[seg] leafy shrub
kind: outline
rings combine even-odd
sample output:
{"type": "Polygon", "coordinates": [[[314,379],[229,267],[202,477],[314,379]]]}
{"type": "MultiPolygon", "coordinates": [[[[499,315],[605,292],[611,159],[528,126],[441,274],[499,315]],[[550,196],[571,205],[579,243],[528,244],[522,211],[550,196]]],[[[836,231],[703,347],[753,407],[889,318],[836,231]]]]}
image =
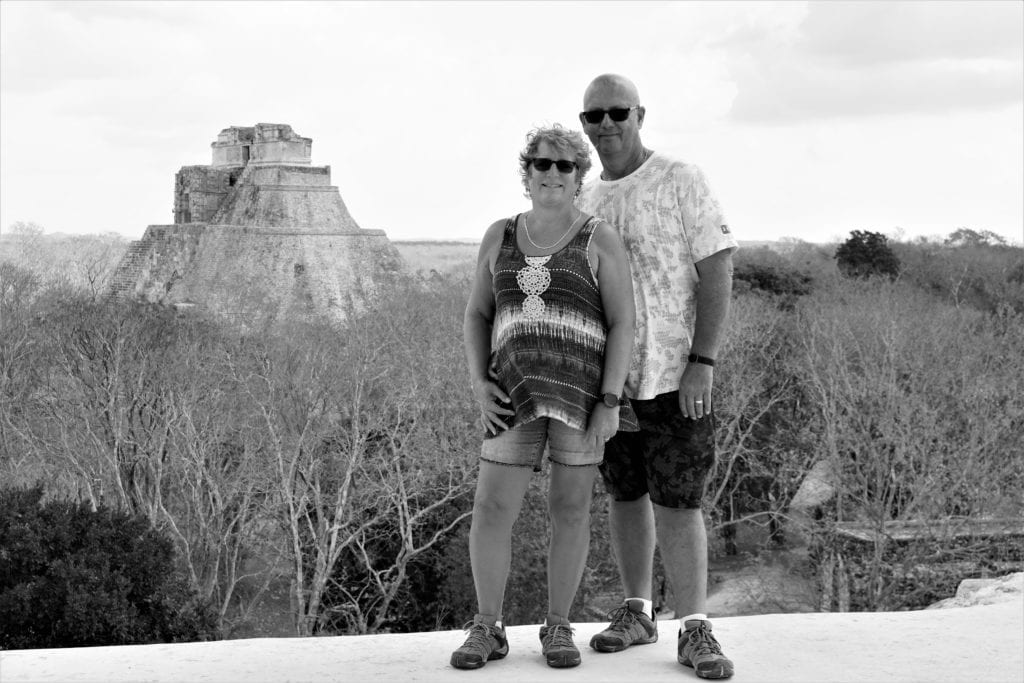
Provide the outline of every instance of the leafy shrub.
{"type": "Polygon", "coordinates": [[[847,277],[864,278],[877,275],[893,278],[899,276],[900,262],[887,243],[887,237],[879,233],[855,230],[851,232],[851,237],[837,248],[835,255],[839,269],[847,277]]]}
{"type": "Polygon", "coordinates": [[[57,501],[42,503],[43,486],[26,488],[0,488],[0,615],[0,648],[39,648],[191,641],[214,638],[215,615],[193,597],[184,580],[175,573],[172,544],[141,517],[134,517],[103,507],[94,511],[85,503],[57,501]]]}
{"type": "Polygon", "coordinates": [[[790,309],[797,298],[810,293],[813,287],[812,276],[793,266],[786,257],[768,248],[758,248],[751,250],[741,250],[737,255],[734,266],[734,292],[738,295],[750,292],[774,296],[780,308],[790,309]]]}
{"type": "Polygon", "coordinates": [[[747,283],[751,290],[756,290],[778,295],[804,295],[811,291],[810,277],[793,270],[782,267],[750,263],[736,265],[734,276],[735,280],[747,283]]]}

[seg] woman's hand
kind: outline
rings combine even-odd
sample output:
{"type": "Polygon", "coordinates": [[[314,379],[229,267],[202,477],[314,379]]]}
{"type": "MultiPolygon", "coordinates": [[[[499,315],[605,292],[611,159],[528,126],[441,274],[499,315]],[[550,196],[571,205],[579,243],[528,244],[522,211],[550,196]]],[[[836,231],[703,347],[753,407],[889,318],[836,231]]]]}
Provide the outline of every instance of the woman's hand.
{"type": "Polygon", "coordinates": [[[474,281],[464,318],[464,330],[465,348],[474,397],[480,406],[482,427],[491,434],[508,429],[508,425],[500,418],[504,415],[514,415],[509,398],[490,377],[494,378],[490,365],[492,327],[495,311],[495,300],[492,288],[493,267],[502,239],[505,221],[501,220],[492,224],[488,229],[481,244],[474,281]],[[499,401],[508,407],[499,406],[499,401]]]}
{"type": "Polygon", "coordinates": [[[507,394],[494,382],[488,379],[474,382],[473,387],[474,394],[481,410],[481,423],[484,429],[491,434],[496,434],[500,431],[506,430],[510,427],[499,416],[510,416],[515,415],[515,411],[511,409],[511,401],[507,394]],[[505,404],[506,408],[499,404],[505,404]]]}
{"type": "Polygon", "coordinates": [[[619,407],[612,408],[600,402],[594,408],[589,418],[586,436],[587,441],[593,448],[595,452],[601,452],[606,442],[614,436],[618,430],[619,424],[619,407]]]}
{"type": "MultiPolygon", "coordinates": [[[[628,256],[622,241],[617,232],[606,222],[602,221],[595,230],[594,237],[591,243],[591,257],[597,268],[596,276],[599,285],[607,329],[604,364],[601,382],[601,393],[622,394],[622,388],[626,382],[634,340],[635,316],[633,287],[628,256]]],[[[599,401],[591,415],[588,431],[600,448],[618,431],[620,407],[610,407],[599,401]]]]}

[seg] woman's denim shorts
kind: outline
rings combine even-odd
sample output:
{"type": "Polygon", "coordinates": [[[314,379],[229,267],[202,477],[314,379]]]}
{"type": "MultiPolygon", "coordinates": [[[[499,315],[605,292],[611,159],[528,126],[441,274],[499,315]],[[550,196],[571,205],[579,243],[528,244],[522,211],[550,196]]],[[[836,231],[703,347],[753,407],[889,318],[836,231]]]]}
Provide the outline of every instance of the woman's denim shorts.
{"type": "Polygon", "coordinates": [[[568,467],[598,465],[603,462],[603,448],[595,452],[587,442],[584,431],[577,430],[556,419],[542,417],[516,426],[493,437],[484,439],[481,451],[481,460],[507,466],[530,467],[540,472],[544,450],[546,445],[551,462],[568,467]]]}

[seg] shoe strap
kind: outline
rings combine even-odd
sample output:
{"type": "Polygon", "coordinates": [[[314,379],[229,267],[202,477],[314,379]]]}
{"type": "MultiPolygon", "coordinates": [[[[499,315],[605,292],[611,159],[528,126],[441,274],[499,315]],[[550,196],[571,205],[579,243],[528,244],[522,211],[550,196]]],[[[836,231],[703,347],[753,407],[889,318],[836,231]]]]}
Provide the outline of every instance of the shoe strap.
{"type": "Polygon", "coordinates": [[[489,647],[490,645],[489,639],[493,638],[497,640],[495,632],[501,633],[496,628],[487,624],[479,622],[470,622],[463,628],[468,632],[467,642],[483,645],[489,647]]]}
{"type": "Polygon", "coordinates": [[[709,652],[713,654],[722,654],[721,647],[717,640],[704,623],[688,632],[688,641],[700,652],[709,652]]]}
{"type": "Polygon", "coordinates": [[[544,638],[552,645],[557,645],[562,646],[569,645],[573,645],[573,636],[574,630],[569,624],[556,624],[548,627],[544,638]]]}
{"type": "Polygon", "coordinates": [[[608,627],[613,630],[621,629],[637,621],[637,616],[626,604],[609,613],[608,617],[612,623],[608,627]]]}

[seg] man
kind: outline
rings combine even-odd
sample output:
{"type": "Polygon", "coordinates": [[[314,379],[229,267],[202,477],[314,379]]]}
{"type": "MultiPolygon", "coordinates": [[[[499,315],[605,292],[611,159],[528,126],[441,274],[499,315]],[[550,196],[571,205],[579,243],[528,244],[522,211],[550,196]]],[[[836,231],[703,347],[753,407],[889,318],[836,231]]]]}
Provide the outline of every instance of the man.
{"type": "Polygon", "coordinates": [[[603,174],[582,188],[579,207],[609,221],[620,232],[630,258],[636,304],[636,338],[626,390],[640,419],[641,432],[620,432],[607,443],[601,473],[608,491],[611,538],[625,593],[623,605],[612,613],[610,627],[593,637],[590,647],[603,652],[616,652],[633,645],[656,642],[658,634],[652,608],[653,557],[656,541],[675,597],[676,616],[680,617],[677,660],[704,678],[729,678],[733,673],[733,663],[724,655],[707,619],[707,536],[701,505],[704,481],[715,460],[712,408],[713,371],[727,316],[731,293],[732,253],[737,247],[700,169],[644,148],[639,135],[646,115],[634,83],[620,75],[608,74],[597,77],[587,88],[580,120],[602,163],[603,174]]]}

